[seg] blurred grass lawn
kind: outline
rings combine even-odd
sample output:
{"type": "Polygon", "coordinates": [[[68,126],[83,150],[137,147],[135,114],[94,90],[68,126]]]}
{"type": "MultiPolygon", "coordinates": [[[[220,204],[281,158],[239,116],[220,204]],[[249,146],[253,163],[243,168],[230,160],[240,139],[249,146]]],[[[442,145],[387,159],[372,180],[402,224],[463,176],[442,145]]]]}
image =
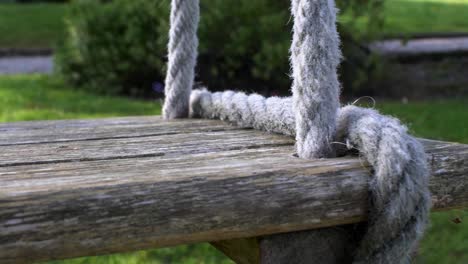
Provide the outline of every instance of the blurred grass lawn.
{"type": "Polygon", "coordinates": [[[468,33],[468,0],[386,0],[385,7],[385,25],[384,29],[387,35],[400,35],[403,33],[430,33],[459,32],[468,33]]]}
{"type": "MultiPolygon", "coordinates": [[[[384,36],[400,36],[416,34],[439,33],[468,33],[468,21],[467,17],[468,11],[468,0],[384,0],[384,25],[382,29],[384,36]]],[[[367,18],[363,17],[356,22],[356,33],[359,34],[366,24],[367,18]]],[[[339,17],[339,21],[345,23],[350,22],[351,17],[345,14],[339,17]]]]}
{"type": "MultiPolygon", "coordinates": [[[[468,32],[468,20],[466,17],[468,13],[468,0],[385,0],[385,26],[383,29],[385,35],[396,35],[416,33],[447,32],[468,32]]],[[[62,4],[38,3],[40,4],[28,4],[0,3],[0,48],[4,47],[11,48],[44,48],[53,47],[63,33],[64,29],[64,23],[63,23],[66,6],[62,4]]],[[[365,22],[365,18],[357,23],[357,33],[361,30],[365,22]]],[[[345,15],[340,20],[344,22],[349,21],[349,17],[345,15]]]]}
{"type": "Polygon", "coordinates": [[[67,7],[63,4],[37,3],[29,4],[4,3],[0,5],[0,48],[51,48],[57,42],[64,30],[63,18],[67,7]]]}
{"type": "Polygon", "coordinates": [[[160,113],[160,104],[156,102],[151,103],[142,101],[131,100],[121,97],[97,96],[70,88],[71,89],[64,89],[64,85],[61,81],[49,76],[41,75],[10,75],[0,76],[0,122],[6,122],[24,120],[68,119],[117,116],[148,115],[156,115],[160,113]]]}
{"type": "MultiPolygon", "coordinates": [[[[160,113],[160,103],[137,101],[123,98],[98,96],[66,88],[62,82],[52,77],[41,75],[17,75],[13,76],[0,76],[0,122],[30,120],[53,119],[88,118],[133,115],[154,115],[160,113]]],[[[406,104],[395,102],[378,102],[377,106],[382,112],[401,118],[415,135],[423,137],[468,143],[468,98],[463,99],[443,100],[424,102],[413,102],[406,104]]],[[[463,264],[468,263],[468,210],[437,213],[432,213],[432,224],[421,246],[421,255],[415,263],[442,264],[463,264]],[[461,224],[455,224],[452,220],[458,217],[463,220],[461,224]]],[[[90,264],[163,263],[203,263],[207,264],[222,263],[232,263],[207,244],[198,244],[186,246],[98,257],[88,257],[71,260],[52,262],[56,264],[90,264]]]]}

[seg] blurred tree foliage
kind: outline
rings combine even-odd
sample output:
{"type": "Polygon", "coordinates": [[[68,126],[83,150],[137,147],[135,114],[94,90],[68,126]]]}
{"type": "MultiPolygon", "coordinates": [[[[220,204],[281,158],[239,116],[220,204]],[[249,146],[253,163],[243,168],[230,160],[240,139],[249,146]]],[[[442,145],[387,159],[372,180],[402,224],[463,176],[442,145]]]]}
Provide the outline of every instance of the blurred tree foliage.
{"type": "MultiPolygon", "coordinates": [[[[71,4],[67,20],[67,37],[60,43],[56,57],[57,69],[68,81],[76,86],[108,94],[119,94],[135,96],[151,96],[164,81],[169,9],[169,0],[76,0],[71,4]]],[[[197,70],[197,84],[207,85],[211,90],[234,89],[256,92],[268,95],[288,95],[290,86],[288,52],[291,39],[292,19],[290,15],[290,0],[275,1],[267,0],[201,0],[201,21],[199,29],[200,46],[197,70]]],[[[338,4],[342,14],[339,29],[342,38],[344,59],[340,70],[342,81],[347,90],[356,90],[364,86],[376,65],[375,60],[362,43],[376,37],[382,24],[382,0],[339,0],[338,4]]]]}

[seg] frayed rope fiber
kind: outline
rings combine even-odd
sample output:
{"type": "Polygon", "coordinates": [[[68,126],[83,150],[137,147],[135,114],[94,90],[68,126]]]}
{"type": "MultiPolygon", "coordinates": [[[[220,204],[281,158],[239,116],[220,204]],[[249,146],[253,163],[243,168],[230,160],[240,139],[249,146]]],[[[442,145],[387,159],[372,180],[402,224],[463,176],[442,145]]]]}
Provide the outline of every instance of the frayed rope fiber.
{"type": "Polygon", "coordinates": [[[168,119],[183,117],[217,118],[234,123],[239,126],[279,133],[296,137],[296,149],[300,158],[315,158],[332,157],[336,154],[333,142],[341,142],[350,148],[357,148],[373,169],[373,176],[370,181],[369,217],[366,231],[354,255],[354,263],[364,264],[391,263],[403,263],[407,261],[411,249],[420,238],[427,223],[430,206],[430,196],[428,188],[428,170],[425,153],[419,142],[407,134],[406,128],[395,119],[381,115],[375,110],[352,106],[339,107],[339,85],[336,70],[340,60],[339,40],[336,28],[336,10],[334,0],[291,0],[292,6],[291,10],[294,18],[293,39],[290,51],[293,82],[292,91],[294,96],[285,98],[274,97],[266,98],[257,94],[247,95],[245,93],[229,91],[212,93],[204,89],[192,91],[197,43],[196,30],[199,18],[199,0],[172,0],[171,23],[168,63],[168,73],[166,79],[166,98],[163,110],[164,117],[168,119]]]}
{"type": "MultiPolygon", "coordinates": [[[[362,108],[350,105],[339,109],[337,117],[335,141],[342,142],[351,147],[358,149],[367,162],[373,167],[374,174],[370,182],[370,210],[367,230],[355,254],[354,263],[402,263],[408,256],[415,243],[420,239],[426,226],[430,207],[430,198],[428,186],[429,171],[426,162],[426,156],[421,144],[415,139],[407,134],[406,128],[396,119],[381,115],[376,110],[362,108]]],[[[193,90],[190,101],[190,117],[215,118],[231,122],[241,127],[258,129],[293,136],[296,128],[295,116],[293,112],[291,97],[283,98],[275,97],[265,98],[256,94],[248,96],[241,92],[237,93],[230,91],[211,93],[205,90],[193,90]]]]}

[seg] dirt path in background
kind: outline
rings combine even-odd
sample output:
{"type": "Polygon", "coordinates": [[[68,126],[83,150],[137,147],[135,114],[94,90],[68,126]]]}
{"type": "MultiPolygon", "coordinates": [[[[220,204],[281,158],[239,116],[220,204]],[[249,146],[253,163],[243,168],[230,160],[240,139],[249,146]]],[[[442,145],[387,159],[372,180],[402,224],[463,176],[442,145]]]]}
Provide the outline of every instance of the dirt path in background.
{"type": "Polygon", "coordinates": [[[53,70],[53,60],[52,56],[34,56],[26,57],[14,56],[12,57],[0,57],[0,74],[20,74],[41,73],[50,74],[53,70]]]}
{"type": "Polygon", "coordinates": [[[420,56],[435,54],[446,54],[453,53],[468,52],[468,36],[461,37],[439,38],[429,38],[413,39],[406,41],[398,39],[392,40],[378,41],[370,45],[371,50],[386,56],[398,56],[402,57],[407,56],[422,55],[420,56]]]}
{"type": "MultiPolygon", "coordinates": [[[[371,44],[369,46],[372,50],[382,55],[391,57],[395,56],[399,57],[428,56],[435,54],[446,54],[464,52],[468,53],[468,36],[458,36],[456,37],[435,37],[411,39],[407,41],[398,39],[378,41],[371,44]]],[[[14,74],[43,73],[50,74],[53,70],[53,59],[51,55],[43,54],[42,55],[28,56],[10,56],[4,57],[0,56],[0,74],[14,74]]]]}

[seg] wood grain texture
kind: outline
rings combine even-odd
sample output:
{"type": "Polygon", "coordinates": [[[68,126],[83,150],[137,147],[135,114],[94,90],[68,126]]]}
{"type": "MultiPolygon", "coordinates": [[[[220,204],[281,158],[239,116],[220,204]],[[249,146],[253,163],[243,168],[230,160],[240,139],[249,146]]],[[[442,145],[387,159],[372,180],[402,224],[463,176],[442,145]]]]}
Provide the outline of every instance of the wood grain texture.
{"type": "Polygon", "coordinates": [[[178,134],[182,131],[189,132],[194,131],[199,132],[223,130],[233,130],[237,128],[216,121],[208,120],[181,120],[173,121],[169,120],[162,122],[158,115],[153,117],[133,117],[119,118],[80,120],[42,121],[6,123],[0,124],[0,146],[24,144],[38,144],[42,143],[63,142],[84,141],[110,139],[121,139],[178,134]]]}
{"type": "MultiPolygon", "coordinates": [[[[0,250],[0,263],[18,263],[112,253],[197,242],[244,238],[353,223],[365,220],[368,181],[371,170],[357,156],[307,161],[293,157],[294,145],[292,138],[246,129],[237,129],[220,121],[200,120],[163,121],[157,117],[77,121],[37,122],[0,125],[0,250]],[[147,130],[140,134],[141,125],[147,130]]],[[[433,172],[431,187],[435,209],[461,208],[468,206],[468,145],[424,140],[433,172]]]]}

